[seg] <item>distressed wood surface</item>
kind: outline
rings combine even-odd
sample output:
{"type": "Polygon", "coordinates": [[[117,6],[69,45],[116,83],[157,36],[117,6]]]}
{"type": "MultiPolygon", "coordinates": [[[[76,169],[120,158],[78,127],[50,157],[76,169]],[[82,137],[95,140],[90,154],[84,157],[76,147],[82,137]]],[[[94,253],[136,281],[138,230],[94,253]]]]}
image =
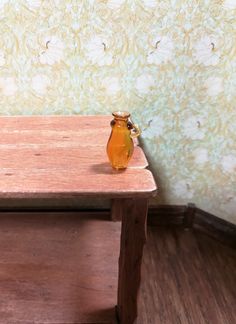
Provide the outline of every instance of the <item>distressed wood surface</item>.
{"type": "Polygon", "coordinates": [[[137,318],[138,312],[137,308],[138,306],[138,295],[141,278],[141,269],[143,250],[144,245],[146,241],[146,220],[148,207],[148,203],[147,199],[123,199],[120,205],[122,209],[122,219],[121,242],[120,246],[119,269],[118,294],[118,298],[117,311],[120,322],[126,324],[133,324],[137,318]]]}
{"type": "MultiPolygon", "coordinates": [[[[37,147],[41,146],[54,147],[65,147],[92,146],[105,146],[111,131],[110,122],[113,116],[36,116],[11,116],[7,117],[0,117],[0,126],[1,132],[0,147],[4,147],[6,143],[8,148],[15,148],[16,146],[27,147],[37,147]]],[[[138,140],[134,138],[134,144],[138,145],[138,140]]]]}
{"type": "MultiPolygon", "coordinates": [[[[19,147],[17,146],[10,148],[0,146],[1,159],[0,164],[1,169],[6,169],[11,168],[16,169],[18,168],[22,170],[29,169],[42,169],[65,170],[69,168],[74,170],[78,170],[78,167],[84,170],[91,171],[101,170],[107,166],[107,171],[112,170],[109,164],[106,160],[106,146],[93,146],[92,150],[88,150],[88,145],[84,146],[70,147],[69,146],[65,147],[55,147],[52,143],[51,147],[42,148],[42,147],[19,147]],[[23,155],[24,157],[24,162],[19,166],[19,162],[23,155]]],[[[144,168],[148,166],[148,163],[144,154],[140,147],[136,147],[128,168],[128,169],[139,168],[144,168]]]]}
{"type": "Polygon", "coordinates": [[[113,198],[118,197],[150,197],[153,193],[153,188],[150,189],[150,184],[153,180],[151,172],[147,170],[134,169],[125,171],[125,173],[101,172],[97,171],[87,174],[82,168],[78,171],[70,170],[43,170],[37,169],[19,170],[9,169],[7,170],[0,170],[0,198],[56,198],[95,197],[113,198]]]}
{"type": "Polygon", "coordinates": [[[4,199],[25,198],[44,198],[99,197],[119,199],[122,217],[121,246],[120,250],[118,294],[118,313],[122,324],[133,324],[137,316],[137,303],[138,293],[141,277],[141,267],[143,248],[146,237],[146,217],[148,205],[147,198],[153,196],[156,192],[156,185],[152,173],[146,169],[148,164],[142,149],[136,145],[133,157],[127,169],[120,171],[113,170],[109,164],[106,152],[106,146],[110,132],[110,116],[63,116],[51,117],[40,116],[36,117],[0,117],[0,198],[4,199]]]}
{"type": "Polygon", "coordinates": [[[118,172],[111,168],[106,153],[106,145],[109,137],[111,116],[40,116],[22,117],[0,117],[0,198],[68,198],[78,196],[105,196],[105,198],[135,196],[152,196],[157,189],[151,172],[145,169],[148,164],[142,149],[136,146],[128,168],[124,171],[118,172]]]}
{"type": "Polygon", "coordinates": [[[105,115],[98,116],[90,115],[81,115],[77,116],[73,115],[74,116],[0,116],[0,129],[4,131],[12,131],[16,132],[21,131],[26,131],[26,130],[34,132],[35,131],[72,131],[78,132],[78,128],[91,130],[92,129],[101,129],[99,130],[105,129],[109,134],[109,124],[113,116],[105,115]]]}

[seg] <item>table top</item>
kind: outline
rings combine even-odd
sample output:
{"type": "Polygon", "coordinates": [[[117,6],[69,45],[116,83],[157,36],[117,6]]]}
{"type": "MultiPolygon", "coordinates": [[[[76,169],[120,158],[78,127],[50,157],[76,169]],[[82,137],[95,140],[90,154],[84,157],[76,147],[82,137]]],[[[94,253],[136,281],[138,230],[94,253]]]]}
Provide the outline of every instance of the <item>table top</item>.
{"type": "Polygon", "coordinates": [[[112,198],[137,197],[149,197],[156,194],[156,185],[152,173],[146,169],[148,163],[142,149],[136,144],[133,156],[127,169],[122,171],[113,170],[108,161],[106,153],[106,146],[111,130],[110,126],[111,116],[15,116],[7,117],[0,117],[0,198],[66,198],[87,196],[112,198]]]}

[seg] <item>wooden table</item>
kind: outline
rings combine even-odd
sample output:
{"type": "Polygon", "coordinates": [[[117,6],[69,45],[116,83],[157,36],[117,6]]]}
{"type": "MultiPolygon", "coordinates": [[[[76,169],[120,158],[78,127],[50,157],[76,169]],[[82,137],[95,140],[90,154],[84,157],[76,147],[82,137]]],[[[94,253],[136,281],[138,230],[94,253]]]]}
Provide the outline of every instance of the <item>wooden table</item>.
{"type": "Polygon", "coordinates": [[[22,117],[0,117],[0,199],[52,198],[59,199],[63,198],[80,197],[92,198],[97,197],[112,199],[112,218],[116,219],[122,216],[122,223],[119,266],[118,293],[117,312],[121,323],[126,324],[134,323],[137,316],[137,299],[141,276],[141,266],[143,249],[146,239],[146,218],[148,206],[148,198],[156,194],[156,184],[150,171],[146,169],[148,163],[141,148],[136,145],[133,157],[126,171],[115,171],[110,167],[106,154],[106,145],[110,132],[110,116],[30,116],[22,117]]]}

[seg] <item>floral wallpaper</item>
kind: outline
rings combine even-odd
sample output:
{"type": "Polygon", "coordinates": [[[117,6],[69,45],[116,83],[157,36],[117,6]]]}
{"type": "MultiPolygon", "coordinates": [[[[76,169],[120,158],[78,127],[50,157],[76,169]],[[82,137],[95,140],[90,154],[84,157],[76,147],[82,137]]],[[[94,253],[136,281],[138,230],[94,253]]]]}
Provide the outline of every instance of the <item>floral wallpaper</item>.
{"type": "Polygon", "coordinates": [[[160,185],[160,195],[151,203],[180,204],[194,202],[198,207],[230,221],[236,223],[236,0],[86,0],[0,0],[0,115],[31,114],[109,114],[115,110],[129,110],[132,114],[133,118],[142,128],[142,141],[151,162],[152,169],[160,185]]]}

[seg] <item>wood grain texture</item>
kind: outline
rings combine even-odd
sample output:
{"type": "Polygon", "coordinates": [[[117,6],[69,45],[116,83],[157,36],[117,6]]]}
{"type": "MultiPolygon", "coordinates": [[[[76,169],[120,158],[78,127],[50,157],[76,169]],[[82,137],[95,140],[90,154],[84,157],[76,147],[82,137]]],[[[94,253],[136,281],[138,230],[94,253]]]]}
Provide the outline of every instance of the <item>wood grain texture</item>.
{"type": "Polygon", "coordinates": [[[148,239],[144,250],[143,267],[141,287],[139,303],[139,313],[137,324],[207,324],[229,324],[236,323],[235,302],[236,304],[236,251],[222,244],[202,233],[194,230],[185,230],[179,227],[168,227],[154,226],[148,228],[148,239]]]}
{"type": "MultiPolygon", "coordinates": [[[[111,131],[110,122],[113,116],[74,116],[16,116],[0,117],[0,126],[1,132],[0,143],[0,147],[6,147],[15,148],[16,146],[27,147],[41,147],[45,146],[58,147],[68,147],[87,146],[104,146],[108,139],[111,131]],[[19,136],[21,140],[19,141],[19,136]]],[[[138,145],[138,140],[134,138],[134,144],[138,145]]]]}
{"type": "MultiPolygon", "coordinates": [[[[93,213],[66,212],[42,213],[9,213],[0,215],[0,324],[92,324],[114,323],[115,319],[114,306],[116,302],[118,269],[117,262],[119,252],[120,222],[110,222],[108,212],[104,215],[93,213]]],[[[202,233],[191,229],[187,231],[179,227],[149,226],[147,243],[144,249],[141,287],[138,305],[139,310],[136,324],[207,324],[231,324],[236,322],[235,304],[236,296],[236,251],[222,244],[202,233]]]]}
{"type": "Polygon", "coordinates": [[[111,116],[62,116],[52,117],[39,116],[35,117],[0,117],[0,199],[62,199],[87,197],[120,198],[120,204],[122,208],[122,225],[119,273],[118,306],[120,319],[122,324],[132,324],[137,316],[137,296],[140,283],[140,273],[143,247],[145,240],[147,205],[147,198],[156,194],[156,185],[152,173],[146,169],[147,161],[141,148],[136,145],[132,162],[127,169],[120,171],[113,170],[107,161],[106,146],[110,131],[108,120],[111,116]]]}
{"type": "Polygon", "coordinates": [[[120,204],[120,199],[112,199],[111,204],[111,219],[114,221],[122,221],[122,217],[123,209],[121,202],[120,204]]]}
{"type": "Polygon", "coordinates": [[[182,227],[184,220],[186,214],[187,206],[181,205],[159,205],[155,207],[150,207],[148,213],[148,225],[159,226],[174,226],[178,225],[182,227]]]}
{"type": "Polygon", "coordinates": [[[128,169],[124,173],[111,170],[107,171],[97,171],[87,174],[82,168],[79,172],[74,170],[48,170],[34,169],[21,171],[13,169],[9,170],[0,170],[0,198],[58,198],[93,197],[115,198],[116,197],[149,197],[155,195],[155,184],[150,170],[128,169]]]}
{"type": "Polygon", "coordinates": [[[115,308],[117,291],[118,261],[120,234],[120,224],[112,222],[102,216],[98,217],[94,214],[86,213],[67,212],[47,213],[0,213],[0,324],[55,324],[102,323],[111,324],[115,323],[115,308]]]}
{"type": "Polygon", "coordinates": [[[137,314],[138,293],[141,280],[141,269],[143,250],[144,245],[146,241],[146,221],[148,205],[147,199],[124,199],[120,205],[122,208],[122,219],[121,242],[120,246],[119,269],[118,294],[118,306],[117,304],[118,317],[121,323],[126,324],[133,324],[137,318],[138,312],[137,314]]]}
{"type": "Polygon", "coordinates": [[[136,145],[133,157],[127,169],[119,172],[112,169],[108,161],[106,153],[106,146],[110,132],[110,116],[43,116],[25,117],[0,117],[0,198],[67,198],[79,196],[102,196],[107,198],[116,197],[145,196],[152,196],[156,191],[156,185],[151,172],[145,169],[148,164],[142,149],[136,145]]]}
{"type": "Polygon", "coordinates": [[[232,247],[232,248],[236,248],[236,225],[220,218],[216,217],[216,216],[196,207],[194,204],[190,203],[186,206],[164,205],[160,205],[155,207],[149,208],[148,217],[148,225],[159,226],[174,226],[178,225],[184,228],[189,229],[193,228],[206,234],[232,247]]]}
{"type": "Polygon", "coordinates": [[[235,249],[236,249],[236,225],[226,221],[196,207],[193,225],[193,229],[203,232],[208,235],[230,246],[235,249]]]}
{"type": "MultiPolygon", "coordinates": [[[[0,166],[1,169],[18,169],[23,170],[27,169],[56,170],[64,170],[71,169],[76,170],[81,169],[87,172],[98,171],[103,172],[111,170],[111,167],[106,160],[106,146],[94,146],[90,149],[86,146],[79,146],[77,143],[77,147],[55,147],[53,144],[51,148],[45,147],[38,148],[33,147],[25,148],[15,146],[14,148],[4,148],[0,146],[0,151],[1,155],[0,166]],[[19,162],[24,156],[24,162],[19,166],[19,162]]],[[[144,154],[140,147],[136,147],[128,168],[129,169],[138,168],[143,169],[147,167],[148,163],[144,154]]]]}
{"type": "Polygon", "coordinates": [[[109,127],[112,116],[104,115],[99,116],[89,115],[58,116],[54,115],[50,116],[0,116],[0,128],[3,132],[8,131],[14,132],[29,131],[41,131],[42,133],[48,131],[74,131],[78,132],[78,129],[86,129],[90,131],[92,130],[99,129],[99,130],[106,129],[108,135],[110,131],[110,127],[109,127]]]}

